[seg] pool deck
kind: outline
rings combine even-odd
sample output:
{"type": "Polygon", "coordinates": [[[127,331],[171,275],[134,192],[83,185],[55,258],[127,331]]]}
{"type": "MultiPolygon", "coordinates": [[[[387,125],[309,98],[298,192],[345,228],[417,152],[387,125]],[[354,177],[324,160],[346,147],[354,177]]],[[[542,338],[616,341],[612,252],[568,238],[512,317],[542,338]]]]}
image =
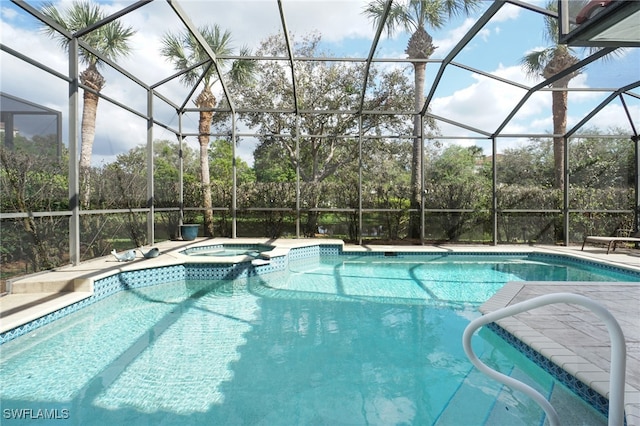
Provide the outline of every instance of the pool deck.
{"type": "MultiPolygon", "coordinates": [[[[311,239],[288,239],[270,241],[263,239],[199,239],[195,241],[169,241],[156,244],[162,254],[156,258],[144,259],[139,252],[135,261],[118,263],[111,255],[74,266],[64,267],[14,280],[11,284],[11,293],[0,297],[0,332],[7,331],[83,299],[91,296],[93,281],[120,272],[196,261],[178,252],[193,244],[243,243],[270,243],[281,249],[320,244],[342,244],[341,240],[311,239]]],[[[557,304],[543,307],[498,321],[499,325],[547,358],[601,394],[607,396],[609,387],[610,345],[606,326],[593,313],[577,305],[557,304]]],[[[510,282],[480,308],[483,314],[541,295],[559,292],[568,292],[586,296],[601,303],[611,312],[620,325],[625,337],[627,354],[625,400],[626,421],[629,426],[640,426],[640,283],[592,283],[510,282]]],[[[345,245],[345,251],[423,251],[499,253],[530,252],[560,254],[640,271],[640,250],[620,248],[607,255],[605,246],[587,246],[583,252],[580,247],[507,245],[431,245],[423,246],[345,245]]]]}

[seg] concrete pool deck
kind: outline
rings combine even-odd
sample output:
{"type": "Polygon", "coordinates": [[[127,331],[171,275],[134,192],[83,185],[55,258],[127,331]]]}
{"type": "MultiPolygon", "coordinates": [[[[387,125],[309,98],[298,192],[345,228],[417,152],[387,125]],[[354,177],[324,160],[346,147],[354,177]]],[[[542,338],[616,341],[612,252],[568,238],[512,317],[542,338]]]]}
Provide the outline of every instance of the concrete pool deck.
{"type": "MultiPolygon", "coordinates": [[[[195,244],[235,244],[268,243],[283,249],[320,244],[342,244],[342,240],[312,239],[299,239],[268,241],[264,239],[200,239],[193,241],[169,241],[156,244],[162,253],[158,258],[144,259],[139,252],[135,261],[118,263],[111,255],[85,262],[77,266],[64,267],[14,280],[11,284],[11,294],[0,297],[0,333],[34,320],[92,295],[92,282],[120,272],[203,261],[182,255],[180,251],[195,244]]],[[[599,393],[607,396],[609,387],[610,344],[606,327],[595,315],[583,308],[573,305],[557,304],[540,308],[498,321],[500,326],[560,367],[599,393]]],[[[640,283],[586,283],[510,282],[479,309],[484,314],[540,295],[559,292],[568,292],[584,295],[601,303],[612,313],[619,323],[625,336],[627,353],[625,402],[627,424],[640,426],[640,283]]],[[[424,246],[344,245],[346,251],[424,251],[450,253],[474,252],[485,253],[516,253],[531,252],[564,255],[640,271],[640,250],[619,248],[607,256],[605,247],[586,247],[582,252],[579,247],[506,245],[493,246],[483,245],[430,245],[424,246]]]]}

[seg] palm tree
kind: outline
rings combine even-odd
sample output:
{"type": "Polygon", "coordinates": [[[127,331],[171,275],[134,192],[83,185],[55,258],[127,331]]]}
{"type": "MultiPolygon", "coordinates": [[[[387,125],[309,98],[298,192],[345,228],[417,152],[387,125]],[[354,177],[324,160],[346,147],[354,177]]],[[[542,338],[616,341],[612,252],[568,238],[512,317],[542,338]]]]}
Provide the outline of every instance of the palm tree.
{"type": "MultiPolygon", "coordinates": [[[[161,53],[172,63],[177,71],[185,71],[181,76],[181,81],[187,86],[193,86],[202,78],[203,89],[193,102],[200,109],[199,116],[199,133],[198,140],[200,147],[200,176],[203,196],[204,218],[204,231],[206,236],[213,236],[213,217],[208,148],[210,141],[210,131],[214,113],[211,109],[216,106],[216,99],[211,90],[213,85],[220,80],[220,76],[211,63],[205,64],[201,67],[190,68],[195,64],[210,59],[204,48],[190,32],[186,31],[179,34],[168,33],[164,35],[161,53]]],[[[227,31],[222,31],[218,25],[208,26],[197,28],[215,55],[217,66],[222,70],[228,63],[219,57],[231,54],[231,33],[227,31]]],[[[228,72],[232,82],[241,83],[251,81],[255,61],[240,59],[233,62],[228,72]]],[[[248,56],[251,52],[244,46],[240,52],[240,56],[248,56]]]]}
{"type": "MultiPolygon", "coordinates": [[[[545,26],[544,37],[552,44],[546,48],[533,51],[525,56],[521,62],[528,76],[536,77],[540,75],[544,78],[548,79],[574,65],[579,61],[567,45],[559,44],[558,19],[545,15],[544,20],[545,26]]],[[[553,89],[552,94],[553,135],[562,135],[566,134],[567,116],[567,104],[568,94],[566,90],[571,79],[577,76],[579,72],[575,71],[555,81],[550,85],[553,89]]],[[[560,190],[564,189],[565,182],[564,159],[564,136],[553,137],[554,167],[554,187],[560,190]]],[[[557,12],[557,1],[551,0],[547,3],[547,9],[557,12]]]]}
{"type": "MultiPolygon", "coordinates": [[[[84,90],[83,97],[83,111],[81,127],[81,151],[79,163],[79,169],[83,208],[89,208],[90,192],[89,174],[93,146],[95,137],[95,129],[96,117],[99,95],[89,90],[84,90]]],[[[104,58],[112,60],[128,55],[131,51],[129,44],[130,39],[136,32],[130,27],[126,27],[119,21],[110,21],[80,38],[104,58]]],[[[75,33],[99,22],[107,17],[106,13],[102,11],[99,5],[86,1],[74,1],[70,7],[61,11],[50,2],[43,4],[41,12],[71,33],[75,33]]],[[[102,90],[105,85],[106,81],[99,71],[102,62],[100,58],[84,49],[79,50],[79,61],[88,66],[79,76],[80,83],[98,92],[102,90]]],[[[46,34],[58,40],[67,51],[70,40],[48,25],[42,28],[46,34]]]]}
{"type": "MultiPolygon", "coordinates": [[[[437,47],[433,45],[433,38],[426,30],[427,26],[436,29],[440,28],[446,23],[447,19],[462,13],[468,14],[478,6],[481,0],[409,0],[401,3],[393,3],[384,24],[388,36],[392,36],[396,31],[403,31],[412,32],[405,51],[414,68],[414,107],[416,111],[422,110],[424,102],[424,91],[426,64],[423,60],[430,58],[437,47]],[[422,61],[412,61],[414,59],[422,61]]],[[[422,145],[420,136],[422,132],[420,118],[417,114],[414,118],[411,185],[411,209],[420,209],[422,192],[421,186],[423,170],[421,155],[422,145]]],[[[374,0],[365,7],[364,13],[377,27],[384,16],[387,0],[374,0]]],[[[409,234],[410,238],[420,238],[420,219],[419,214],[411,214],[409,234]]]]}

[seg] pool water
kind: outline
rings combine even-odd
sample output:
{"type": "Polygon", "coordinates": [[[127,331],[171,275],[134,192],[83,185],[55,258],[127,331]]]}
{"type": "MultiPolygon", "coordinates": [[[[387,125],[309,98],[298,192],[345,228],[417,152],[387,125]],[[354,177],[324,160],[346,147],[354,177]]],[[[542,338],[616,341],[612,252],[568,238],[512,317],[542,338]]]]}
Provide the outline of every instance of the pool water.
{"type": "Polygon", "coordinates": [[[273,250],[274,246],[262,244],[235,244],[225,243],[212,246],[201,246],[189,248],[180,253],[190,256],[206,256],[227,257],[245,255],[254,257],[258,257],[261,253],[273,250]]]}
{"type": "MultiPolygon", "coordinates": [[[[519,260],[500,262],[435,262],[431,269],[424,263],[430,260],[330,258],[317,262],[291,262],[289,273],[276,273],[229,281],[182,281],[122,292],[3,345],[0,381],[4,424],[30,424],[14,418],[20,413],[60,414],[51,424],[286,425],[436,424],[441,425],[543,425],[545,413],[525,396],[500,385],[478,372],[465,357],[461,343],[462,332],[470,320],[480,315],[476,308],[506,282],[520,279],[519,260]]],[[[607,419],[490,331],[483,329],[473,340],[474,350],[485,362],[504,373],[520,379],[549,396],[558,409],[563,424],[605,425],[607,419]]],[[[620,278],[607,273],[570,267],[571,273],[599,280],[620,278]]],[[[567,268],[562,265],[550,265],[550,269],[567,268]]],[[[40,418],[31,424],[48,424],[40,418]]]]}
{"type": "Polygon", "coordinates": [[[229,256],[248,255],[260,253],[255,250],[237,249],[227,248],[223,249],[216,250],[216,249],[209,251],[205,251],[194,253],[188,254],[191,256],[222,256],[224,257],[229,256]]]}

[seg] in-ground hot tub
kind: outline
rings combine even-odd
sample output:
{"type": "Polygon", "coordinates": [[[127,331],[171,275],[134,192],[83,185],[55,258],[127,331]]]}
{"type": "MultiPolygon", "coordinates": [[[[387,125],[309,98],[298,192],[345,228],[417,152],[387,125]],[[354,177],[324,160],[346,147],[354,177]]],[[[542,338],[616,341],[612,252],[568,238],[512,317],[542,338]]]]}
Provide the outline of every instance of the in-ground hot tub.
{"type": "Polygon", "coordinates": [[[243,256],[260,257],[263,253],[267,253],[274,249],[275,246],[264,244],[245,244],[224,243],[220,244],[194,247],[186,249],[179,253],[190,256],[230,257],[235,256],[243,256]]]}

